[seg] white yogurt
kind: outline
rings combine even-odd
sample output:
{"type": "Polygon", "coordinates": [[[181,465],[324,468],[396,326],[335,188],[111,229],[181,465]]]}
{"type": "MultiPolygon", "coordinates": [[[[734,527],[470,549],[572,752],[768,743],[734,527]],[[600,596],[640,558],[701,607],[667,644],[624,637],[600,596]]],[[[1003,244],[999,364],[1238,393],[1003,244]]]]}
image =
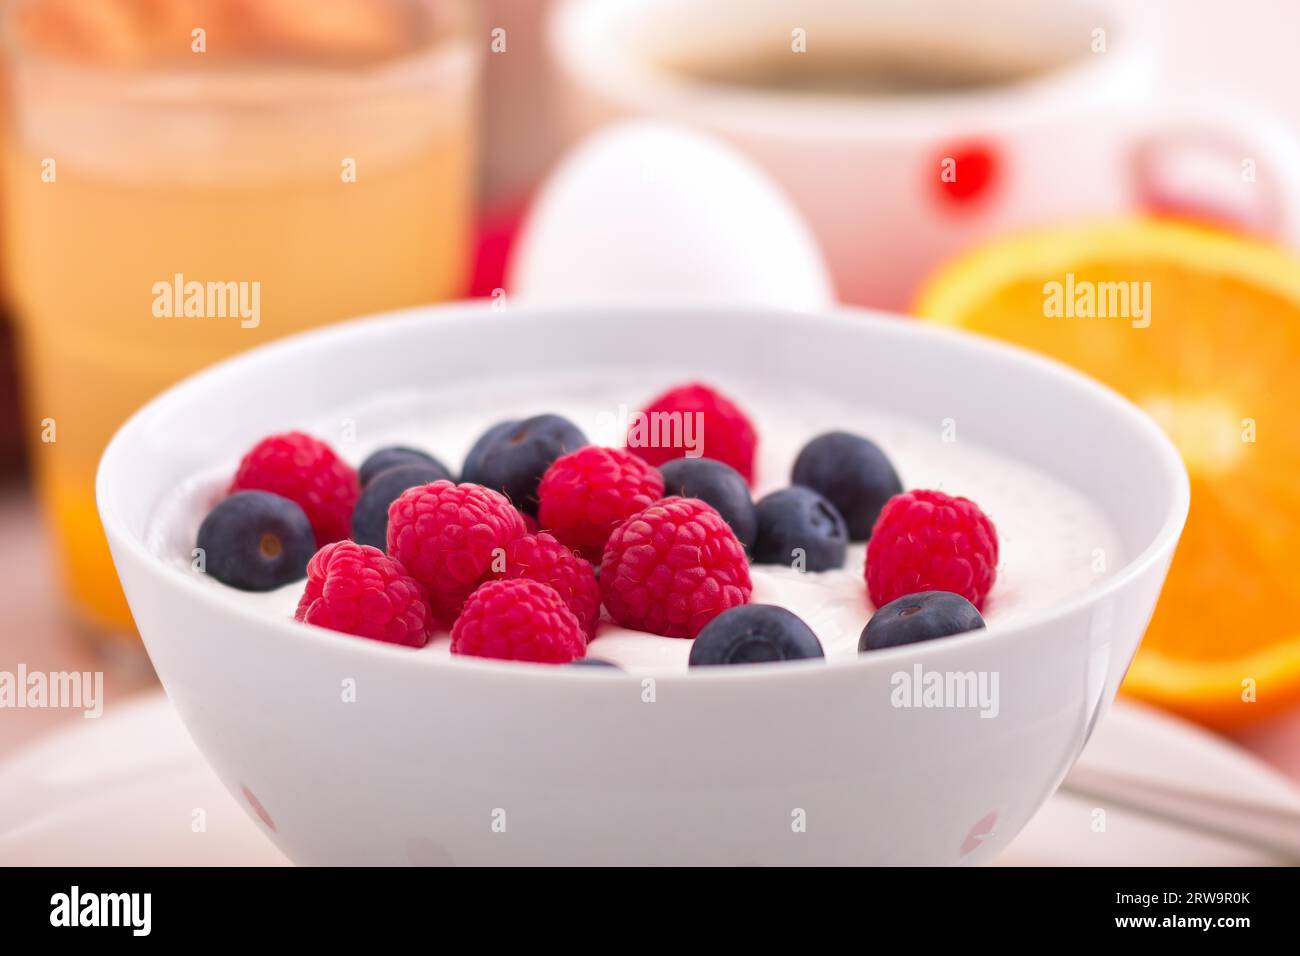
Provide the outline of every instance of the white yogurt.
{"type": "MultiPolygon", "coordinates": [[[[940,424],[922,424],[838,403],[819,393],[799,394],[750,383],[727,381],[715,383],[749,412],[760,438],[755,498],[788,484],[793,459],[809,438],[838,428],[866,436],[879,444],[893,462],[906,489],[929,488],[974,499],[998,528],[1001,565],[983,612],[990,631],[1024,614],[1050,607],[1091,586],[1124,561],[1117,533],[1097,506],[1073,488],[1033,468],[962,440],[945,441],[940,424]]],[[[556,411],[574,421],[595,444],[621,445],[618,423],[682,376],[670,372],[644,376],[643,383],[629,386],[626,377],[589,377],[577,383],[552,377],[474,387],[387,394],[361,408],[300,424],[301,428],[332,444],[339,454],[355,465],[377,448],[395,443],[425,449],[456,471],[475,438],[493,422],[556,411]]],[[[873,611],[864,583],[865,544],[850,545],[844,568],[815,574],[781,566],[751,565],[752,602],[782,605],[802,617],[816,633],[831,660],[856,655],[859,634],[873,611]]],[[[182,484],[154,515],[147,541],[155,554],[188,570],[198,525],[225,490],[243,449],[234,449],[229,459],[182,484]]],[[[588,652],[637,673],[685,669],[692,641],[628,630],[605,618],[588,652]]],[[[270,617],[291,618],[302,590],[302,581],[265,594],[241,592],[209,579],[212,587],[270,617]]],[[[449,654],[449,637],[444,632],[418,653],[449,654]]]]}

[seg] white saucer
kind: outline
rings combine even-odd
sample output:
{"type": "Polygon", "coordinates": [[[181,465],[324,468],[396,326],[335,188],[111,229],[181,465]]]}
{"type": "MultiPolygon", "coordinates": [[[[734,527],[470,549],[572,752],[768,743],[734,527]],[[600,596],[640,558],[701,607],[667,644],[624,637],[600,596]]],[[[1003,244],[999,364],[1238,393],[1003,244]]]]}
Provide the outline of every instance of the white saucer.
{"type": "Polygon", "coordinates": [[[146,693],[103,717],[52,733],[14,755],[0,769],[0,862],[7,865],[125,866],[227,866],[290,865],[208,768],[163,692],[146,693]]]}
{"type": "MultiPolygon", "coordinates": [[[[110,715],[51,735],[16,755],[0,769],[0,865],[108,865],[288,865],[287,861],[208,769],[163,693],[147,694],[110,715]]],[[[1053,797],[997,862],[1001,865],[1257,865],[1277,862],[1267,854],[1062,791],[1053,797]]],[[[1300,795],[1285,778],[1232,744],[1184,722],[1121,699],[1099,726],[1078,764],[1091,770],[1137,768],[1168,783],[1191,782],[1202,788],[1222,786],[1225,792],[1300,808],[1300,795]]]]}

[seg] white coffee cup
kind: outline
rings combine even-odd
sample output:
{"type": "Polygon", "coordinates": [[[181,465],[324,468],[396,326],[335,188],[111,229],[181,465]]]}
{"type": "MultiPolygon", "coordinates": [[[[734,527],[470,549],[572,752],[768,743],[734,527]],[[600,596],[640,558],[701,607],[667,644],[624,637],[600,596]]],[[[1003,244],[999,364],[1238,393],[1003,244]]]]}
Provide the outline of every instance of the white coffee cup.
{"type": "Polygon", "coordinates": [[[1300,149],[1279,124],[1238,104],[1173,102],[1154,93],[1159,69],[1158,31],[1142,5],[1121,0],[803,0],[565,0],[556,7],[547,35],[564,123],[574,138],[614,118],[646,114],[717,134],[750,155],[787,191],[820,240],[842,300],[896,308],[906,306],[929,271],[958,250],[988,235],[1071,219],[1154,208],[1232,223],[1300,245],[1300,194],[1283,173],[1300,167],[1300,149]],[[983,64],[1017,79],[912,92],[815,93],[700,75],[731,71],[730,62],[780,62],[785,71],[813,61],[818,49],[843,57],[893,56],[904,50],[932,66],[983,64]]]}

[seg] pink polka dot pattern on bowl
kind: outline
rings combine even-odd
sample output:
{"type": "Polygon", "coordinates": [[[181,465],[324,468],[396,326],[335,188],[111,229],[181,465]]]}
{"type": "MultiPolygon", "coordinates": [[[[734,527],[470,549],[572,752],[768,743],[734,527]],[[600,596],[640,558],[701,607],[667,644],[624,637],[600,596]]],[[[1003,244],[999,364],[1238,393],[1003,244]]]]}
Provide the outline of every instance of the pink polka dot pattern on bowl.
{"type": "Polygon", "coordinates": [[[241,784],[240,789],[242,797],[261,822],[272,832],[278,832],[275,823],[265,808],[251,790],[245,785],[241,784]]]}
{"type": "Polygon", "coordinates": [[[977,849],[996,834],[996,827],[998,819],[997,811],[990,811],[972,826],[960,848],[960,856],[965,857],[977,849]]]}
{"type": "Polygon", "coordinates": [[[427,837],[418,836],[408,839],[406,846],[406,857],[410,865],[425,867],[447,867],[456,865],[450,853],[443,847],[427,837]]]}

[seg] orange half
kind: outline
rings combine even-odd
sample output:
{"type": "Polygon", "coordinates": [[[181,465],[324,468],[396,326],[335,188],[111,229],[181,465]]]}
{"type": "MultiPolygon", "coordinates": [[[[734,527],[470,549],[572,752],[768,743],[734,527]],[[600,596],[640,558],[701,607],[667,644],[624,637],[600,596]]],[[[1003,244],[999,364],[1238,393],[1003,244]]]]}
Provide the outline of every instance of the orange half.
{"type": "Polygon", "coordinates": [[[1117,389],[1153,415],[1183,454],[1192,481],[1189,520],[1148,633],[1124,684],[1126,691],[1221,729],[1246,724],[1300,703],[1300,260],[1278,247],[1193,224],[1131,219],[1014,237],[979,248],[942,269],[924,288],[914,311],[925,318],[1011,341],[1064,361],[1117,389]]]}

